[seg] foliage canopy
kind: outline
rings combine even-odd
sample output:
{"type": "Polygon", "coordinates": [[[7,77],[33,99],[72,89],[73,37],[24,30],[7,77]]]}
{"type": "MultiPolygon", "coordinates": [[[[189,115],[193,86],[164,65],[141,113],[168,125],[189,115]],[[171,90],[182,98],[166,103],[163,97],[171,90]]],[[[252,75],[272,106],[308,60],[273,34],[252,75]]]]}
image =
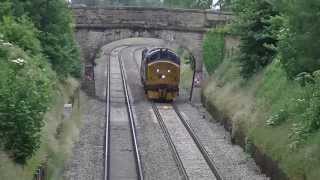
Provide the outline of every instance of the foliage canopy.
{"type": "Polygon", "coordinates": [[[275,48],[277,45],[277,40],[273,33],[271,23],[271,18],[277,15],[278,13],[274,8],[268,1],[262,0],[235,0],[233,5],[233,9],[236,14],[236,18],[234,26],[235,33],[239,35],[241,39],[240,48],[240,55],[239,60],[241,64],[241,75],[245,78],[250,78],[254,74],[258,72],[269,64],[271,63],[277,52],[275,48]]]}
{"type": "Polygon", "coordinates": [[[79,53],[73,35],[73,24],[70,12],[64,0],[5,0],[0,2],[0,100],[0,147],[5,150],[17,162],[23,164],[38,150],[40,142],[40,133],[44,124],[43,117],[49,106],[51,101],[54,87],[57,77],[63,79],[69,75],[80,77],[80,70],[79,53]]]}

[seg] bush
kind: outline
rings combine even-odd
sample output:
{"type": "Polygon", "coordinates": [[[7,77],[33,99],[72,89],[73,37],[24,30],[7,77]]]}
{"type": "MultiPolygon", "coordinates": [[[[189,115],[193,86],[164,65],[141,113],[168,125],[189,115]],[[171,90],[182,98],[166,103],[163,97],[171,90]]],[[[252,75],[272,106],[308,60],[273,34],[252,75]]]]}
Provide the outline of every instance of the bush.
{"type": "Polygon", "coordinates": [[[43,49],[43,53],[47,56],[49,61],[52,65],[52,68],[56,71],[60,78],[66,78],[70,74],[76,77],[80,77],[80,73],[81,67],[79,51],[74,38],[73,33],[73,23],[70,9],[68,9],[67,4],[65,0],[56,0],[52,1],[42,0],[32,1],[28,0],[24,1],[19,1],[15,0],[13,8],[13,15],[17,17],[24,16],[28,16],[32,21],[35,25],[37,29],[41,32],[39,38],[41,45],[43,49]]]}
{"type": "Polygon", "coordinates": [[[203,56],[204,62],[208,72],[211,74],[215,71],[215,70],[220,64],[223,60],[224,58],[225,34],[223,31],[215,30],[210,30],[205,36],[204,42],[203,45],[203,56]]]}
{"type": "Polygon", "coordinates": [[[46,18],[46,22],[41,23],[39,29],[44,32],[41,37],[42,45],[43,43],[44,52],[48,57],[54,69],[60,77],[66,78],[65,77],[70,74],[76,77],[80,77],[81,66],[80,59],[80,55],[73,34],[73,24],[71,13],[69,9],[68,9],[64,0],[58,0],[54,1],[50,1],[48,4],[48,8],[43,11],[44,12],[39,13],[41,16],[46,18]]]}
{"type": "Polygon", "coordinates": [[[234,26],[234,31],[239,35],[241,39],[240,46],[240,55],[238,59],[241,65],[241,75],[245,78],[249,78],[256,73],[271,63],[276,54],[276,48],[277,40],[274,36],[271,27],[271,18],[277,15],[278,12],[274,9],[273,5],[267,1],[261,0],[235,0],[234,5],[234,10],[237,16],[234,26]]]}
{"type": "Polygon", "coordinates": [[[279,47],[279,51],[282,57],[282,62],[283,66],[287,73],[289,78],[294,79],[296,75],[302,72],[306,72],[311,73],[316,70],[320,69],[320,63],[319,59],[320,53],[319,49],[320,23],[320,18],[319,9],[320,5],[319,1],[314,0],[304,1],[295,0],[291,1],[287,0],[282,0],[283,4],[280,7],[284,15],[283,16],[284,22],[283,27],[279,33],[280,40],[279,47]]]}
{"type": "Polygon", "coordinates": [[[3,0],[0,4],[0,17],[4,17],[5,16],[10,15],[11,11],[11,2],[8,0],[3,0]]]}
{"type": "MultiPolygon", "coordinates": [[[[305,91],[303,98],[303,100],[307,102],[305,112],[301,115],[301,119],[304,119],[303,123],[305,127],[308,132],[312,133],[320,129],[320,69],[319,71],[315,71],[312,75],[313,79],[313,81],[307,81],[307,85],[304,87],[305,91]]],[[[306,76],[310,77],[309,75],[306,76]]]]}
{"type": "Polygon", "coordinates": [[[53,1],[41,0],[33,1],[5,0],[0,3],[0,92],[0,148],[5,150],[17,163],[24,164],[38,150],[40,143],[40,133],[44,124],[43,119],[44,114],[47,110],[50,103],[54,85],[56,78],[55,73],[51,70],[51,66],[63,79],[71,74],[77,77],[80,77],[80,70],[79,53],[73,35],[72,17],[68,8],[64,0],[57,0],[53,1]]]}
{"type": "Polygon", "coordinates": [[[3,35],[3,40],[7,41],[8,42],[13,43],[26,51],[29,51],[32,55],[36,55],[41,53],[41,51],[42,51],[40,42],[38,39],[38,31],[34,26],[32,22],[25,17],[20,18],[16,21],[13,17],[9,16],[5,16],[7,17],[4,17],[2,22],[0,22],[0,31],[3,35]]]}
{"type": "MultiPolygon", "coordinates": [[[[276,112],[271,115],[267,120],[266,124],[270,126],[277,126],[282,125],[285,121],[287,124],[291,124],[291,131],[289,134],[290,142],[289,147],[292,149],[296,149],[300,145],[304,143],[312,134],[318,132],[320,128],[320,71],[317,71],[312,74],[306,73],[301,73],[297,79],[297,85],[296,89],[280,89],[290,96],[286,97],[281,95],[278,97],[279,101],[284,103],[279,106],[276,101],[271,101],[273,106],[275,106],[276,112]]],[[[294,84],[294,82],[290,80],[286,80],[287,83],[294,84]]],[[[274,92],[274,88],[272,92],[273,94],[280,93],[278,92],[274,92]]],[[[269,99],[272,97],[268,97],[269,99]]]]}
{"type": "Polygon", "coordinates": [[[34,152],[38,149],[40,141],[40,132],[43,125],[43,114],[47,109],[52,91],[52,84],[54,81],[54,76],[45,60],[38,56],[29,56],[20,49],[8,43],[2,43],[0,46],[1,51],[0,56],[0,100],[0,134],[1,144],[14,158],[19,163],[25,163],[26,160],[32,156],[34,152]]]}
{"type": "Polygon", "coordinates": [[[212,0],[163,0],[163,4],[168,7],[173,8],[187,8],[204,9],[209,9],[212,3],[212,0]]]}

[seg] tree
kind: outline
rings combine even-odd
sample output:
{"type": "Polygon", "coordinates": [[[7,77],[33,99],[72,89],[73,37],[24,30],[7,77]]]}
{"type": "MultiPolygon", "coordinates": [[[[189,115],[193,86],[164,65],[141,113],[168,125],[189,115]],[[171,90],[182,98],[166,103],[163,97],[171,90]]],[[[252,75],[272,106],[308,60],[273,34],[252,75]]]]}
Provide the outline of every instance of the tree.
{"type": "Polygon", "coordinates": [[[168,7],[184,8],[188,8],[205,9],[209,9],[212,4],[212,0],[164,0],[164,5],[168,7]]]}
{"type": "Polygon", "coordinates": [[[280,53],[282,58],[281,59],[284,68],[288,74],[289,78],[293,78],[300,73],[304,72],[311,73],[316,70],[320,69],[320,53],[319,49],[320,39],[320,15],[319,11],[320,7],[320,2],[316,0],[301,1],[297,0],[282,0],[279,8],[283,13],[282,19],[283,25],[281,29],[278,33],[280,39],[279,48],[280,53]]]}
{"type": "Polygon", "coordinates": [[[254,74],[262,69],[270,63],[273,59],[276,54],[277,38],[275,37],[271,28],[271,18],[277,15],[278,13],[275,9],[272,4],[265,0],[235,0],[234,2],[233,9],[237,17],[235,23],[234,28],[235,32],[239,35],[241,39],[240,46],[240,55],[239,59],[241,66],[241,75],[245,78],[250,78],[254,74]]]}
{"type": "Polygon", "coordinates": [[[67,2],[64,0],[29,0],[25,1],[17,0],[12,0],[14,5],[13,8],[14,15],[18,17],[25,15],[31,18],[35,25],[41,32],[39,37],[43,48],[44,53],[47,57],[53,68],[61,78],[63,78],[70,74],[79,78],[80,74],[80,57],[73,33],[73,25],[71,13],[67,6],[67,2]]]}
{"type": "Polygon", "coordinates": [[[73,35],[73,26],[71,14],[64,0],[5,0],[0,2],[0,100],[0,148],[4,150],[18,163],[23,164],[36,152],[40,144],[40,133],[44,124],[43,117],[49,106],[56,77],[51,67],[63,78],[70,74],[79,76],[80,69],[79,54],[73,35]]]}
{"type": "Polygon", "coordinates": [[[24,164],[28,158],[32,156],[39,147],[40,141],[40,131],[44,124],[43,119],[44,112],[46,111],[51,98],[53,84],[54,82],[54,74],[51,70],[47,61],[41,52],[40,43],[36,35],[37,31],[31,22],[26,19],[21,19],[17,22],[11,17],[7,17],[0,24],[0,100],[0,146],[4,148],[18,163],[24,164]]]}

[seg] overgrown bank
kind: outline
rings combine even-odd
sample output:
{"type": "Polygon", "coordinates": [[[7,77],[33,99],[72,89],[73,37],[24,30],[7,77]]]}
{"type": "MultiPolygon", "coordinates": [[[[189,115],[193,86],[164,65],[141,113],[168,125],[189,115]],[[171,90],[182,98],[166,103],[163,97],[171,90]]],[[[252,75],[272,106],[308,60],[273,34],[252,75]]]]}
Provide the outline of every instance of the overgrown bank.
{"type": "MultiPolygon", "coordinates": [[[[289,179],[300,180],[309,180],[318,179],[320,172],[320,143],[319,139],[320,133],[319,129],[320,105],[320,82],[318,58],[319,51],[313,45],[318,39],[316,35],[319,31],[315,28],[320,24],[315,21],[308,21],[315,17],[314,9],[320,5],[315,2],[301,2],[296,1],[286,2],[290,5],[283,9],[280,4],[263,1],[253,1],[239,0],[236,7],[239,11],[235,10],[237,14],[237,24],[232,26],[238,28],[242,33],[228,31],[240,37],[237,53],[231,53],[231,48],[227,48],[229,42],[224,40],[225,45],[222,49],[219,45],[223,43],[215,32],[208,33],[204,47],[204,59],[211,76],[203,90],[204,101],[214,107],[213,113],[219,111],[218,115],[228,117],[227,126],[232,128],[232,133],[236,140],[240,136],[244,137],[241,143],[248,153],[255,154],[257,150],[267,158],[271,158],[286,175],[289,179]],[[224,52],[223,60],[209,57],[224,52]]],[[[275,178],[280,178],[279,174],[273,174],[275,178]]],[[[265,167],[272,171],[272,167],[265,167]]]]}
{"type": "Polygon", "coordinates": [[[66,1],[62,0],[46,1],[48,0],[41,0],[33,1],[5,0],[0,2],[0,114],[0,149],[1,155],[0,164],[0,179],[33,179],[34,170],[44,162],[50,172],[53,169],[49,166],[55,167],[62,157],[56,158],[49,156],[55,156],[59,150],[53,148],[65,148],[58,144],[54,145],[53,142],[60,142],[59,135],[55,136],[56,141],[53,141],[52,136],[57,133],[55,128],[57,128],[56,124],[60,122],[63,103],[66,98],[64,94],[70,95],[74,93],[72,89],[78,86],[75,80],[70,81],[71,77],[80,77],[80,68],[79,54],[73,34],[73,22],[70,10],[68,9],[66,1]],[[56,112],[51,115],[52,119],[47,117],[50,110],[56,112]]]}
{"type": "Polygon", "coordinates": [[[14,179],[29,180],[33,179],[35,174],[39,168],[45,170],[46,176],[49,179],[53,179],[55,180],[62,179],[62,175],[64,168],[64,164],[65,162],[71,154],[73,143],[78,136],[79,130],[81,127],[83,115],[82,113],[84,107],[80,105],[86,101],[86,97],[79,90],[79,83],[75,80],[70,78],[62,83],[58,83],[57,87],[54,92],[55,99],[50,105],[50,109],[44,116],[44,126],[41,131],[41,143],[39,143],[39,149],[36,150],[31,158],[23,165],[16,164],[7,154],[0,150],[0,179],[6,180],[7,179],[14,179]],[[64,108],[65,104],[72,104],[72,108],[66,109],[64,108]]]}
{"type": "Polygon", "coordinates": [[[297,98],[297,94],[303,94],[305,90],[296,82],[292,82],[283,76],[284,72],[280,67],[278,62],[271,64],[265,71],[260,73],[247,82],[243,82],[241,78],[237,77],[240,70],[236,62],[229,60],[225,60],[218,68],[216,72],[210,79],[208,83],[204,88],[203,94],[205,98],[203,103],[217,108],[218,112],[213,109],[208,109],[213,112],[215,117],[222,116],[220,120],[227,120],[225,123],[232,127],[233,136],[244,135],[245,142],[240,142],[248,153],[254,153],[251,148],[254,145],[264,154],[273,159],[273,161],[278,163],[279,167],[288,175],[290,179],[318,179],[320,170],[320,158],[319,153],[320,149],[319,132],[315,132],[303,141],[303,145],[296,147],[297,143],[301,143],[301,139],[296,139],[303,130],[298,128],[296,123],[300,123],[301,119],[296,119],[287,113],[294,113],[301,116],[303,110],[299,109],[304,99],[297,98]],[[268,125],[273,119],[282,120],[290,117],[286,116],[291,116],[286,122],[274,127],[268,125]],[[289,110],[285,109],[289,103],[293,103],[289,110]]]}

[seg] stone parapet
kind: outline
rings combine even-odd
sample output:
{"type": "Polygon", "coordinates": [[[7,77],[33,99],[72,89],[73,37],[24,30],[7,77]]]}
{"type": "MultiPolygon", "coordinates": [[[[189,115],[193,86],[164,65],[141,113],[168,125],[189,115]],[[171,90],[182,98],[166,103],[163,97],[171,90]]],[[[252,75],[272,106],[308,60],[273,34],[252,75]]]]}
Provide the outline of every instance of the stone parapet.
{"type": "Polygon", "coordinates": [[[76,28],[88,28],[109,29],[130,28],[155,29],[162,30],[160,29],[183,31],[188,32],[197,31],[197,32],[206,31],[210,27],[214,27],[218,24],[224,23],[230,20],[231,16],[231,13],[226,13],[214,11],[197,10],[179,9],[154,8],[134,7],[110,7],[106,8],[86,7],[74,7],[73,10],[76,21],[76,28]]]}

